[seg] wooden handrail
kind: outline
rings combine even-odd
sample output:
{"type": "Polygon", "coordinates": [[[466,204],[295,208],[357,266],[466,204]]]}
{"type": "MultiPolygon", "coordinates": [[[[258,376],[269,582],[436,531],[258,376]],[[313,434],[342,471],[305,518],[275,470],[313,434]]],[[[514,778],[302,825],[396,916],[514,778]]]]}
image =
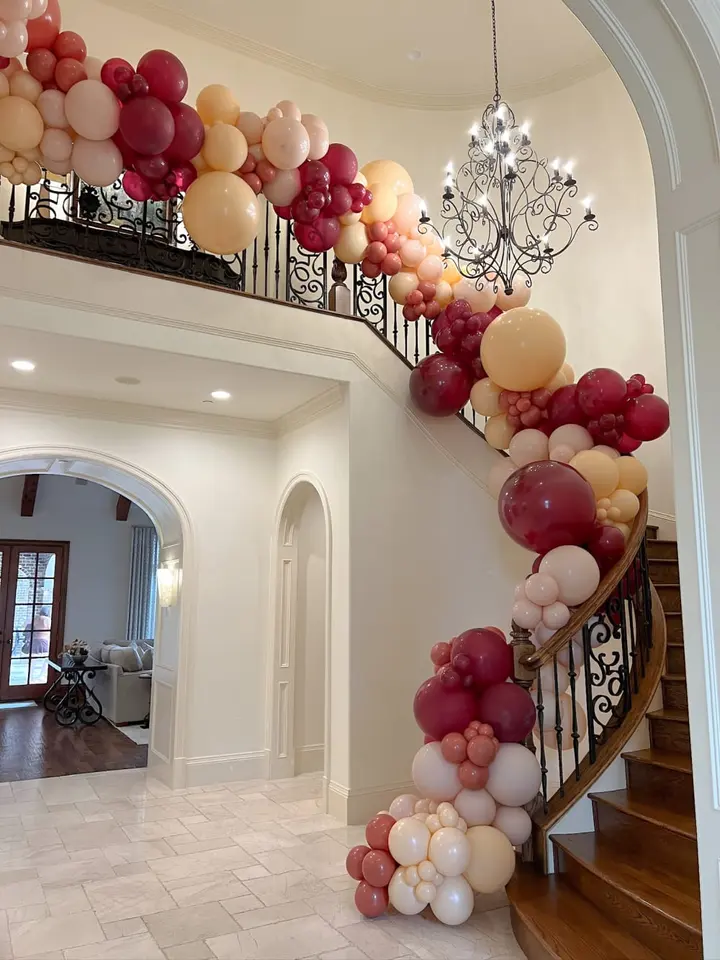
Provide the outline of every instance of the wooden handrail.
{"type": "Polygon", "coordinates": [[[588,621],[606,602],[615,590],[632,563],[645,537],[648,515],[648,496],[646,490],[640,496],[640,509],[635,519],[623,556],[603,578],[594,594],[582,605],[575,610],[566,626],[558,630],[549,641],[533,654],[521,657],[520,664],[528,670],[535,672],[553,660],[572,640],[588,621]]]}

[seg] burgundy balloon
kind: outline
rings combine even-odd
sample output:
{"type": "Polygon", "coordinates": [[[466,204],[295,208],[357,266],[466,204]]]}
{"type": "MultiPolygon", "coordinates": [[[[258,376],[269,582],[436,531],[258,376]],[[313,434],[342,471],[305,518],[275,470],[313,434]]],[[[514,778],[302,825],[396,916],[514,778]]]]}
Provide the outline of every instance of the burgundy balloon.
{"type": "Polygon", "coordinates": [[[364,880],[373,887],[387,887],[393,875],[397,865],[396,862],[388,852],[381,850],[370,850],[363,859],[362,866],[362,875],[364,880]]]}
{"type": "Polygon", "coordinates": [[[371,919],[378,917],[387,911],[389,900],[387,887],[376,887],[372,886],[365,881],[359,883],[355,893],[355,905],[359,912],[365,917],[371,919]]]}
{"type": "Polygon", "coordinates": [[[352,204],[352,199],[346,186],[339,184],[335,184],[330,189],[331,201],[329,207],[330,212],[335,216],[342,216],[346,214],[350,211],[352,204]]]}
{"type": "Polygon", "coordinates": [[[577,399],[577,384],[572,384],[560,388],[554,392],[547,407],[549,427],[553,430],[565,424],[586,424],[588,419],[581,409],[577,399]]]}
{"type": "Polygon", "coordinates": [[[607,525],[601,525],[593,534],[586,545],[587,549],[597,562],[602,575],[612,568],[622,557],[625,549],[625,540],[623,534],[618,528],[607,525]]]}
{"type": "Polygon", "coordinates": [[[522,742],[532,729],[535,723],[536,715],[535,705],[528,691],[516,684],[508,682],[495,685],[484,691],[478,701],[478,715],[481,721],[491,725],[498,740],[502,743],[522,742]]]}
{"type": "Polygon", "coordinates": [[[285,220],[290,220],[292,217],[292,210],[290,206],[274,206],[274,210],[277,216],[285,220]]]}
{"type": "Polygon", "coordinates": [[[346,860],[346,870],[350,877],[357,881],[362,881],[363,877],[362,865],[365,857],[372,849],[365,845],[357,845],[349,851],[346,860]]]}
{"type": "Polygon", "coordinates": [[[188,77],[186,69],[178,57],[168,51],[156,49],[145,54],[138,63],[137,73],[144,77],[148,84],[150,94],[166,103],[178,103],[182,101],[188,90],[188,77]]]}
{"type": "Polygon", "coordinates": [[[642,445],[641,441],[636,440],[626,434],[624,434],[618,442],[617,445],[617,450],[623,455],[632,454],[642,445]]]}
{"type": "Polygon", "coordinates": [[[148,81],[141,75],[136,73],[129,83],[129,89],[131,96],[139,96],[143,97],[149,95],[150,91],[150,87],[148,81]]]}
{"type": "Polygon", "coordinates": [[[589,418],[594,419],[598,418],[604,414],[619,413],[627,397],[628,390],[626,380],[617,372],[608,368],[596,368],[583,375],[578,381],[576,395],[578,406],[589,418]]]}
{"type": "Polygon", "coordinates": [[[129,82],[135,71],[128,61],[121,58],[112,58],[105,62],[101,70],[101,79],[103,83],[116,93],[120,82],[129,82]],[[125,75],[116,76],[116,72],[120,67],[130,72],[125,75]]]}
{"type": "Polygon", "coordinates": [[[358,171],[358,161],[354,152],[348,147],[341,143],[331,143],[322,161],[329,171],[333,184],[350,184],[355,181],[358,171]]]}
{"type": "Polygon", "coordinates": [[[130,100],[124,106],[120,115],[120,132],[128,145],[140,155],[153,155],[164,153],[172,144],[175,134],[175,124],[170,109],[156,97],[150,96],[130,100]]]}
{"type": "Polygon", "coordinates": [[[170,104],[169,108],[175,124],[175,134],[172,142],[167,150],[167,156],[170,161],[190,161],[200,153],[204,143],[205,135],[204,125],[197,111],[187,104],[182,103],[178,104],[170,104]]]}
{"type": "Polygon", "coordinates": [[[507,480],[501,490],[498,502],[499,516],[504,529],[513,540],[530,550],[543,554],[561,545],[584,545],[592,534],[595,526],[596,504],[594,492],[585,479],[572,467],[564,463],[549,460],[531,463],[515,471],[507,480]]]}
{"type": "Polygon", "coordinates": [[[123,189],[130,199],[139,202],[145,202],[151,199],[153,195],[153,185],[144,177],[140,174],[136,172],[128,170],[123,177],[123,189]]]}
{"type": "Polygon", "coordinates": [[[318,253],[330,250],[337,242],[340,236],[340,222],[335,216],[330,218],[320,218],[311,223],[296,223],[294,227],[296,239],[300,245],[310,252],[318,253]]]}
{"type": "Polygon", "coordinates": [[[129,169],[133,168],[138,157],[137,153],[131,149],[119,131],[112,138],[114,142],[119,149],[122,155],[124,168],[129,169]]]}
{"type": "Polygon", "coordinates": [[[513,672],[513,656],[512,649],[503,638],[493,631],[482,628],[474,628],[464,632],[452,641],[451,664],[461,673],[469,673],[478,689],[482,689],[505,681],[513,672]],[[456,663],[456,658],[467,657],[467,670],[462,670],[456,663]]]}
{"type": "Polygon", "coordinates": [[[158,155],[147,157],[139,157],[135,164],[137,172],[151,182],[163,180],[168,174],[170,169],[168,162],[163,155],[158,155]]]}
{"type": "Polygon", "coordinates": [[[473,374],[467,367],[455,360],[439,353],[425,358],[413,369],[410,378],[410,392],[413,400],[420,410],[431,416],[446,417],[454,415],[465,406],[469,399],[473,383],[473,374]]]}
{"type": "Polygon", "coordinates": [[[532,569],[532,573],[534,574],[539,572],[540,567],[543,557],[542,555],[538,555],[533,562],[532,569]]]}
{"type": "Polygon", "coordinates": [[[321,160],[306,160],[299,168],[302,185],[320,189],[329,188],[330,184],[330,173],[326,165],[321,160]]]}
{"type": "Polygon", "coordinates": [[[172,172],[175,178],[175,182],[180,191],[186,191],[198,177],[198,173],[195,167],[190,162],[183,162],[178,164],[173,164],[172,172]]]}
{"type": "Polygon", "coordinates": [[[462,686],[456,687],[446,685],[438,674],[424,682],[417,691],[414,699],[413,708],[416,721],[421,730],[441,741],[446,734],[464,730],[476,716],[476,706],[474,694],[471,690],[462,686]]]}
{"type": "Polygon", "coordinates": [[[384,813],[379,813],[370,820],[366,827],[366,839],[367,843],[372,849],[388,851],[389,847],[388,837],[390,832],[396,821],[390,814],[384,813]]]}
{"type": "Polygon", "coordinates": [[[665,400],[654,394],[645,394],[628,402],[624,411],[625,418],[624,425],[625,433],[631,438],[637,441],[652,441],[658,439],[668,430],[670,423],[669,407],[665,400]]]}

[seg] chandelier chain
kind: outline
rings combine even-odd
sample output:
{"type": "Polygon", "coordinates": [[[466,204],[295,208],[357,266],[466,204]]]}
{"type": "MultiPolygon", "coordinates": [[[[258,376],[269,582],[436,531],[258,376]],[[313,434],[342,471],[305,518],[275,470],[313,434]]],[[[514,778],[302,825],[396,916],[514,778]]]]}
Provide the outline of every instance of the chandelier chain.
{"type": "Polygon", "coordinates": [[[494,102],[499,103],[501,99],[499,85],[498,49],[497,38],[496,4],[496,0],[491,0],[492,35],[493,37],[493,51],[494,73],[495,87],[494,102]]]}

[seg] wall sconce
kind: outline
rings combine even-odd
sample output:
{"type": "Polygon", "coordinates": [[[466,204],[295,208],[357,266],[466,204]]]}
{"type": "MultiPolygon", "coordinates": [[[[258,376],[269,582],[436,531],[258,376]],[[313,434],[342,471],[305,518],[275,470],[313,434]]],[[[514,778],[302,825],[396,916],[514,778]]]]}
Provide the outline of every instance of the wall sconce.
{"type": "Polygon", "coordinates": [[[177,603],[179,583],[179,569],[176,567],[160,567],[157,571],[157,588],[160,607],[165,608],[173,606],[177,603]]]}

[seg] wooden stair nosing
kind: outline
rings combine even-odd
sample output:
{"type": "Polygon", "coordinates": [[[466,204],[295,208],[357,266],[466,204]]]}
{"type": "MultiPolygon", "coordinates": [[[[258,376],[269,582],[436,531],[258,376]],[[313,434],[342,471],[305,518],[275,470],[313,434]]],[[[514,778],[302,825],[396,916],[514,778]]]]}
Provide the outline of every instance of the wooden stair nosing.
{"type": "Polygon", "coordinates": [[[631,797],[626,789],[597,793],[590,792],[587,797],[593,802],[609,805],[630,817],[636,818],[691,840],[696,840],[696,829],[694,817],[679,814],[663,806],[659,807],[631,797]]]}
{"type": "Polygon", "coordinates": [[[692,775],[692,764],[690,755],[647,748],[635,751],[621,753],[622,760],[660,767],[687,774],[692,775]]]}
{"type": "Polygon", "coordinates": [[[662,708],[657,710],[649,712],[645,715],[650,719],[662,720],[670,722],[689,724],[689,716],[687,712],[682,710],[676,709],[662,708]]]}

